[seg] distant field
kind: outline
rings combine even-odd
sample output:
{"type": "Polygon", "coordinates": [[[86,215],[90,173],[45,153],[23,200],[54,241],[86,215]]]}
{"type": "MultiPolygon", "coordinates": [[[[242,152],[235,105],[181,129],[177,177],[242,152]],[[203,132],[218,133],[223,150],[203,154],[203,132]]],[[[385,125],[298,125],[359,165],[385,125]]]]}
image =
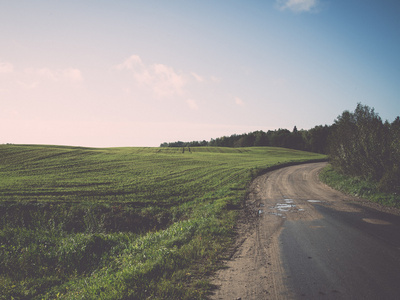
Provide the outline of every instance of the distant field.
{"type": "Polygon", "coordinates": [[[0,295],[0,299],[46,298],[85,299],[142,299],[147,297],[170,298],[202,298],[209,287],[206,277],[217,265],[218,261],[232,241],[235,219],[244,199],[247,187],[252,178],[267,168],[279,164],[325,158],[323,155],[280,148],[259,147],[247,148],[216,148],[210,147],[178,148],[109,148],[105,149],[53,146],[27,145],[0,145],[0,295]]]}
{"type": "Polygon", "coordinates": [[[68,202],[134,202],[160,205],[164,204],[173,205],[188,201],[219,188],[237,186],[244,188],[247,183],[249,170],[256,168],[264,168],[282,162],[311,159],[322,156],[316,154],[276,148],[192,148],[182,153],[182,148],[126,148],[92,149],[49,146],[8,146],[0,146],[0,200],[68,202]]]}

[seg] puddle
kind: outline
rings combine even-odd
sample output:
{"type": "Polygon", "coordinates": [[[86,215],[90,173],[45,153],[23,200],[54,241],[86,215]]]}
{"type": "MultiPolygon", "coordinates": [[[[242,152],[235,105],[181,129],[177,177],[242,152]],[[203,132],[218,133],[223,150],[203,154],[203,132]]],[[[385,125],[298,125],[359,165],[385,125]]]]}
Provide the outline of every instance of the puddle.
{"type": "Polygon", "coordinates": [[[391,223],[386,221],[377,219],[363,218],[362,220],[365,222],[372,224],[379,225],[391,225],[391,223]]]}
{"type": "Polygon", "coordinates": [[[317,200],[307,200],[307,202],[314,203],[320,203],[323,201],[317,200]]]}
{"type": "Polygon", "coordinates": [[[270,214],[273,215],[282,217],[283,215],[280,213],[271,212],[270,214]]]}
{"type": "Polygon", "coordinates": [[[293,204],[281,204],[279,203],[273,208],[276,209],[279,211],[290,211],[288,210],[292,208],[296,206],[293,204]]]}
{"type": "Polygon", "coordinates": [[[278,216],[284,218],[286,218],[285,214],[283,214],[287,212],[290,213],[302,212],[306,210],[302,209],[298,209],[296,204],[293,203],[295,203],[293,199],[284,198],[284,199],[278,201],[282,202],[283,201],[285,203],[278,203],[273,207],[269,207],[270,210],[272,210],[269,214],[278,216]]]}
{"type": "Polygon", "coordinates": [[[295,203],[294,205],[293,203],[295,202],[291,199],[284,199],[284,202],[286,203],[277,203],[274,207],[270,207],[271,210],[276,210],[280,212],[287,212],[292,209],[296,207],[295,203]]]}
{"type": "Polygon", "coordinates": [[[259,215],[263,213],[263,210],[259,209],[258,212],[259,215]]]}

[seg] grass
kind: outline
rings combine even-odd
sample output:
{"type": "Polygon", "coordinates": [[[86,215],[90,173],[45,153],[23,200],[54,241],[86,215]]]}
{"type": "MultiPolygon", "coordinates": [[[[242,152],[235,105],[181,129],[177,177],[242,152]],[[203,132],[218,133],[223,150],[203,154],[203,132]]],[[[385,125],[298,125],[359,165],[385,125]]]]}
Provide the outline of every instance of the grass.
{"type": "Polygon", "coordinates": [[[322,181],[333,188],[348,194],[355,196],[364,198],[387,206],[400,207],[400,195],[393,193],[388,193],[380,191],[378,183],[371,181],[364,180],[358,177],[354,177],[345,175],[338,172],[333,169],[331,165],[329,165],[321,172],[320,177],[322,181]]]}
{"type": "Polygon", "coordinates": [[[144,299],[148,298],[191,299],[204,299],[211,287],[207,279],[219,266],[220,261],[233,241],[236,218],[245,198],[247,188],[251,180],[266,169],[276,165],[325,158],[322,155],[280,148],[224,148],[202,147],[187,149],[183,152],[181,148],[120,148],[100,149],[54,146],[26,145],[1,145],[0,153],[0,299],[144,299]]]}

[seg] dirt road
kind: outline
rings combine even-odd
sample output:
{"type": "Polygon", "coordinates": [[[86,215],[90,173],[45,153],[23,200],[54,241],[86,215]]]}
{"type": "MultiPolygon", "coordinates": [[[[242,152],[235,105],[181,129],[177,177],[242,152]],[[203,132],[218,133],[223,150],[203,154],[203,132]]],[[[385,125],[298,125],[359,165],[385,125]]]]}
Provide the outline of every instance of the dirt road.
{"type": "Polygon", "coordinates": [[[239,236],[236,250],[231,260],[226,262],[226,268],[218,272],[213,283],[218,287],[211,299],[399,299],[400,291],[400,210],[386,208],[358,198],[347,196],[328,187],[318,181],[318,174],[326,163],[315,163],[289,167],[273,171],[258,178],[253,182],[242,221],[239,225],[239,236]]]}

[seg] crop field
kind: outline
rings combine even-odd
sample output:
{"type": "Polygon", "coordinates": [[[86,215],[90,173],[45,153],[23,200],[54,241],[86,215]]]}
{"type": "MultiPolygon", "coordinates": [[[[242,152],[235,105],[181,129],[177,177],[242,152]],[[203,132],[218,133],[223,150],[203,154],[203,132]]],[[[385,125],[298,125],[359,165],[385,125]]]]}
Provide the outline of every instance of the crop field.
{"type": "Polygon", "coordinates": [[[87,148],[60,146],[22,145],[0,145],[0,299],[153,299],[157,298],[186,299],[203,299],[211,288],[207,278],[219,266],[234,238],[235,221],[246,195],[246,189],[253,178],[269,167],[290,162],[298,162],[326,158],[319,154],[271,147],[231,148],[197,147],[190,148],[87,148]]]}

